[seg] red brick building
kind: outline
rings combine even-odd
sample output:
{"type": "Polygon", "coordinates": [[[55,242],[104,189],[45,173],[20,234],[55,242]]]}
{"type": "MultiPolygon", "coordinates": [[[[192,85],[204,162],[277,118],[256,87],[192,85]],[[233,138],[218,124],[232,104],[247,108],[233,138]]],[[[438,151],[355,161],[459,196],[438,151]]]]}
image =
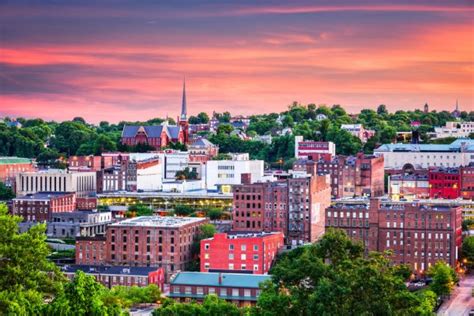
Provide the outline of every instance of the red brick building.
{"type": "Polygon", "coordinates": [[[331,194],[333,198],[367,196],[376,197],[384,195],[384,164],[383,157],[378,157],[371,155],[367,155],[360,153],[355,156],[345,156],[339,155],[330,160],[324,159],[319,159],[317,163],[317,172],[321,174],[329,174],[331,179],[331,194]]]}
{"type": "Polygon", "coordinates": [[[330,160],[331,158],[335,156],[336,152],[335,144],[331,142],[322,142],[310,140],[304,140],[302,136],[295,136],[295,157],[298,158],[308,159],[316,161],[322,158],[326,160],[330,160]]]}
{"type": "Polygon", "coordinates": [[[165,274],[163,268],[153,267],[118,266],[94,265],[64,265],[61,269],[64,274],[71,280],[73,279],[77,271],[81,271],[88,275],[94,276],[97,281],[109,288],[116,286],[138,286],[143,287],[152,284],[156,284],[162,291],[164,290],[165,274]]]}
{"type": "Polygon", "coordinates": [[[326,210],[326,228],[334,227],[346,230],[351,238],[363,240],[367,251],[380,251],[391,250],[393,254],[392,258],[393,262],[399,264],[404,263],[410,265],[415,273],[422,274],[432,265],[441,259],[455,268],[458,258],[458,252],[462,242],[462,207],[446,204],[423,202],[397,202],[379,199],[371,199],[370,203],[361,201],[357,203],[353,201],[338,201],[326,210]]]}
{"type": "Polygon", "coordinates": [[[102,169],[111,167],[113,165],[113,161],[112,157],[108,156],[95,156],[89,155],[91,156],[72,156],[68,158],[67,166],[69,170],[74,171],[98,171],[102,169]]]}
{"type": "Polygon", "coordinates": [[[86,196],[82,197],[77,197],[76,200],[76,205],[77,210],[93,210],[97,209],[97,205],[98,201],[97,196],[86,196]]]}
{"type": "Polygon", "coordinates": [[[76,195],[73,193],[51,192],[43,192],[41,193],[31,194],[13,199],[12,214],[23,217],[24,221],[40,222],[51,221],[53,213],[68,212],[72,212],[76,210],[76,195]]]}
{"type": "Polygon", "coordinates": [[[234,272],[260,274],[266,274],[270,268],[276,256],[278,251],[284,244],[284,236],[280,231],[273,233],[263,233],[231,234],[221,233],[215,234],[213,238],[201,240],[200,246],[201,262],[200,272],[234,272]]]}
{"type": "Polygon", "coordinates": [[[437,168],[435,169],[433,168],[429,170],[429,178],[430,198],[435,198],[454,199],[458,198],[461,194],[461,176],[459,168],[437,168]]]}
{"type": "Polygon", "coordinates": [[[24,172],[32,172],[37,171],[31,160],[27,158],[11,157],[0,157],[0,182],[4,183],[8,186],[15,186],[15,181],[17,174],[24,172]]]}
{"type": "Polygon", "coordinates": [[[106,233],[107,243],[106,260],[107,264],[118,265],[143,266],[154,266],[163,267],[167,274],[173,273],[178,270],[184,270],[186,266],[193,258],[191,258],[191,246],[200,231],[200,227],[208,221],[204,218],[178,217],[144,216],[125,220],[108,226],[106,233]]]}
{"type": "Polygon", "coordinates": [[[406,200],[410,201],[416,199],[428,199],[430,195],[428,172],[427,171],[422,173],[418,172],[410,174],[394,174],[389,176],[388,185],[388,193],[389,197],[393,200],[406,200]]]}
{"type": "Polygon", "coordinates": [[[461,167],[460,169],[461,179],[461,197],[464,199],[469,199],[473,200],[474,198],[474,165],[470,165],[472,166],[461,167]]]}
{"type": "Polygon", "coordinates": [[[306,175],[273,182],[246,184],[234,186],[233,205],[233,231],[240,232],[273,232],[278,231],[284,233],[286,244],[300,244],[316,240],[318,236],[324,233],[324,210],[330,203],[330,190],[326,176],[306,175]]]}
{"type": "Polygon", "coordinates": [[[189,126],[187,118],[187,110],[185,89],[185,85],[183,85],[183,91],[181,115],[178,118],[178,125],[168,125],[166,121],[162,125],[154,126],[124,126],[123,128],[121,140],[122,144],[130,146],[134,146],[140,144],[146,144],[155,148],[156,149],[160,149],[167,146],[171,143],[175,143],[188,144],[190,140],[189,135],[189,126]]]}
{"type": "Polygon", "coordinates": [[[76,237],[75,250],[76,248],[75,257],[75,263],[82,265],[100,265],[106,263],[106,253],[107,249],[106,242],[106,236],[99,236],[87,237],[76,237]]]}
{"type": "Polygon", "coordinates": [[[199,162],[204,163],[218,155],[219,147],[215,145],[206,139],[200,138],[191,143],[188,147],[189,157],[189,162],[199,162]]]}

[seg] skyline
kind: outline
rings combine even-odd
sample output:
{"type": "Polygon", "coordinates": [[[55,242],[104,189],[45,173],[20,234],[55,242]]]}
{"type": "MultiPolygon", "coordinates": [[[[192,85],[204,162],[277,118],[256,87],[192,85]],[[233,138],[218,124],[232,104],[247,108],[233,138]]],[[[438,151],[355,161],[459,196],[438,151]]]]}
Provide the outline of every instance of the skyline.
{"type": "Polygon", "coordinates": [[[471,110],[474,100],[473,49],[474,43],[473,6],[467,1],[459,1],[446,6],[443,2],[421,1],[392,4],[388,2],[363,2],[355,5],[348,1],[288,4],[281,1],[271,1],[256,5],[249,1],[215,3],[211,1],[143,2],[138,5],[130,1],[109,2],[71,1],[66,4],[43,0],[40,5],[26,5],[24,1],[0,1],[0,116],[23,117],[41,117],[45,119],[64,120],[80,115],[90,122],[109,121],[142,121],[156,117],[176,117],[180,111],[183,75],[186,79],[189,115],[214,111],[245,115],[283,111],[294,101],[327,105],[340,104],[352,113],[386,104],[389,111],[421,109],[426,102],[435,110],[453,110],[457,99],[461,110],[471,110]]]}

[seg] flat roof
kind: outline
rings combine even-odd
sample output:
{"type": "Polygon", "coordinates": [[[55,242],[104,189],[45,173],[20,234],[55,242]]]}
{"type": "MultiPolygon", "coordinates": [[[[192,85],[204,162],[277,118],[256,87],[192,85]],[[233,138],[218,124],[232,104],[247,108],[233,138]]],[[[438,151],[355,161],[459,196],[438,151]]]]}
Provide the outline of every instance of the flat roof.
{"type": "Polygon", "coordinates": [[[4,157],[0,157],[0,164],[22,164],[31,163],[31,159],[27,158],[18,157],[12,156],[6,156],[4,157]]]}
{"type": "Polygon", "coordinates": [[[17,197],[13,200],[48,200],[51,198],[57,197],[74,194],[74,192],[38,192],[40,193],[28,194],[23,196],[17,197]]]}
{"type": "Polygon", "coordinates": [[[259,284],[263,282],[272,279],[270,275],[245,274],[239,273],[222,273],[200,272],[179,272],[170,282],[171,285],[201,285],[205,286],[228,287],[253,288],[259,288],[259,284]],[[221,283],[219,283],[219,276],[221,276],[221,283]]]}
{"type": "Polygon", "coordinates": [[[450,144],[405,144],[401,143],[391,144],[384,144],[374,150],[374,152],[461,152],[462,148],[464,150],[462,152],[470,152],[474,151],[474,140],[470,139],[461,138],[454,141],[450,144]]]}
{"type": "Polygon", "coordinates": [[[170,227],[180,227],[185,225],[194,223],[203,222],[207,220],[206,218],[188,217],[182,217],[160,216],[142,216],[124,220],[113,224],[109,226],[114,227],[127,227],[131,226],[152,227],[161,227],[165,228],[170,227]]]}
{"type": "Polygon", "coordinates": [[[233,193],[226,193],[210,192],[206,190],[193,190],[191,191],[187,191],[183,193],[171,192],[123,192],[113,192],[100,194],[96,195],[99,197],[108,198],[121,197],[126,198],[130,197],[141,198],[194,198],[225,199],[233,199],[233,193]]]}

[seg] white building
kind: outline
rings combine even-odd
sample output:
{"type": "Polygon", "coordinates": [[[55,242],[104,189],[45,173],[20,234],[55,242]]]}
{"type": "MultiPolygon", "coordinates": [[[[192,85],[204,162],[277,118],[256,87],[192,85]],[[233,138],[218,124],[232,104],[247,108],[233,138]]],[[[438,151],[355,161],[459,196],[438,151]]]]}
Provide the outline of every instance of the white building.
{"type": "Polygon", "coordinates": [[[69,172],[59,169],[50,169],[50,170],[31,172],[26,172],[18,174],[16,178],[16,190],[17,196],[20,196],[28,194],[34,194],[40,192],[72,192],[76,193],[78,197],[96,193],[96,172],[69,172]]]}
{"type": "Polygon", "coordinates": [[[456,167],[469,165],[470,162],[474,163],[474,140],[466,139],[458,139],[450,144],[385,144],[374,150],[375,156],[384,156],[384,165],[385,169],[402,169],[405,165],[410,164],[416,169],[420,169],[432,167],[456,167]]]}
{"type": "Polygon", "coordinates": [[[232,160],[211,160],[206,163],[206,190],[219,190],[223,192],[229,192],[232,185],[242,184],[242,174],[250,174],[250,178],[251,182],[255,182],[262,181],[264,174],[264,162],[261,160],[249,160],[248,154],[231,154],[232,160]]]}
{"type": "Polygon", "coordinates": [[[318,160],[321,155],[330,155],[332,158],[336,153],[336,148],[334,142],[324,142],[309,140],[305,141],[303,136],[295,136],[295,158],[306,158],[310,157],[313,160],[318,160]]]}
{"type": "Polygon", "coordinates": [[[189,167],[189,153],[187,152],[177,151],[172,150],[159,153],[160,160],[162,168],[163,181],[170,180],[174,180],[177,172],[182,171],[187,167],[189,167]]]}
{"type": "Polygon", "coordinates": [[[452,137],[459,138],[468,137],[470,133],[474,133],[474,122],[446,122],[446,125],[443,127],[435,127],[434,138],[443,138],[452,137]]]}
{"type": "Polygon", "coordinates": [[[157,191],[162,189],[163,177],[162,165],[158,158],[152,158],[148,160],[140,161],[137,165],[137,191],[157,191]]]}

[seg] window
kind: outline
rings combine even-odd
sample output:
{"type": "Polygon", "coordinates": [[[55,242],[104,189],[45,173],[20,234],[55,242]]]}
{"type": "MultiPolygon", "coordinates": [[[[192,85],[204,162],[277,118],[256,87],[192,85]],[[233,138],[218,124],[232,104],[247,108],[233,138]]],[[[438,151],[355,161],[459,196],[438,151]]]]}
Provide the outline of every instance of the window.
{"type": "Polygon", "coordinates": [[[234,254],[232,253],[231,253],[228,255],[228,259],[231,260],[235,259],[234,258],[234,254]]]}
{"type": "Polygon", "coordinates": [[[246,246],[247,245],[243,244],[241,246],[241,251],[246,251],[246,246]]]}
{"type": "Polygon", "coordinates": [[[258,271],[259,267],[258,264],[254,264],[253,266],[253,270],[256,271],[258,271]]]}
{"type": "Polygon", "coordinates": [[[246,260],[246,254],[241,254],[241,260],[246,260]]]}
{"type": "Polygon", "coordinates": [[[187,286],[186,288],[185,286],[185,294],[191,294],[191,287],[187,286]]]}
{"type": "Polygon", "coordinates": [[[220,291],[220,296],[227,296],[227,289],[225,288],[221,288],[220,291]]]}
{"type": "Polygon", "coordinates": [[[249,289],[245,289],[244,292],[244,297],[250,297],[251,295],[251,290],[249,289]]]}
{"type": "Polygon", "coordinates": [[[209,289],[208,287],[208,294],[215,294],[215,288],[214,287],[210,287],[209,289]]]}
{"type": "Polygon", "coordinates": [[[203,295],[203,288],[201,287],[197,287],[196,290],[196,294],[201,295],[203,295]]]}
{"type": "Polygon", "coordinates": [[[211,247],[210,246],[209,244],[205,244],[204,246],[205,250],[207,250],[211,247]]]}
{"type": "Polygon", "coordinates": [[[229,270],[234,270],[234,265],[235,264],[231,263],[229,265],[229,270]]]}
{"type": "Polygon", "coordinates": [[[259,259],[259,255],[258,254],[254,254],[253,256],[253,260],[258,260],[259,259]]]}
{"type": "Polygon", "coordinates": [[[180,287],[178,286],[174,286],[173,289],[173,293],[180,293],[180,287]]]}
{"type": "Polygon", "coordinates": [[[232,291],[232,296],[237,297],[239,296],[239,289],[237,289],[233,288],[232,291]]]}
{"type": "Polygon", "coordinates": [[[232,244],[229,245],[229,250],[234,250],[234,245],[232,244]]]}
{"type": "Polygon", "coordinates": [[[241,266],[241,270],[246,270],[246,264],[242,264],[241,266]]]}
{"type": "Polygon", "coordinates": [[[207,253],[204,254],[204,259],[209,259],[209,254],[207,253]]]}
{"type": "Polygon", "coordinates": [[[254,245],[253,248],[254,251],[258,251],[259,248],[258,245],[254,245]]]}

